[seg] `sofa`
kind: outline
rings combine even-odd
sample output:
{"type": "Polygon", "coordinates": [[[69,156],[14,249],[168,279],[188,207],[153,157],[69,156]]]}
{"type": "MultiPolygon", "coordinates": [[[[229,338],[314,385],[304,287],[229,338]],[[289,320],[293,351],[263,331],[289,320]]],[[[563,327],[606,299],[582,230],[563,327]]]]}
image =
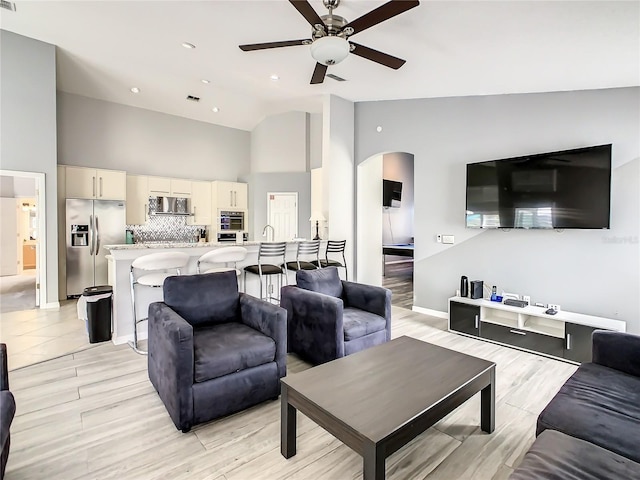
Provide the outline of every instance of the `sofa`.
{"type": "Polygon", "coordinates": [[[8,369],[7,360],[7,347],[3,342],[0,346],[0,450],[0,480],[3,479],[9,454],[10,442],[10,427],[15,414],[16,408],[15,400],[12,394],[9,390],[8,369]]]}
{"type": "Polygon", "coordinates": [[[176,427],[186,433],[194,426],[241,410],[269,399],[276,399],[280,392],[280,378],[286,375],[286,310],[238,291],[236,271],[217,273],[173,276],[166,279],[163,286],[164,301],[152,303],[149,308],[148,372],[150,380],[158,393],[176,427]]]}
{"type": "Polygon", "coordinates": [[[295,353],[305,360],[317,365],[343,357],[370,347],[390,341],[391,331],[391,291],[385,288],[340,280],[336,266],[312,270],[299,270],[296,275],[297,286],[286,286],[281,289],[281,306],[287,310],[288,337],[288,352],[295,353]]]}
{"type": "Polygon", "coordinates": [[[567,381],[538,417],[536,431],[537,438],[520,465],[511,476],[511,480],[584,478],[621,479],[640,478],[640,336],[625,333],[596,330],[592,337],[592,361],[581,365],[567,381]]]}

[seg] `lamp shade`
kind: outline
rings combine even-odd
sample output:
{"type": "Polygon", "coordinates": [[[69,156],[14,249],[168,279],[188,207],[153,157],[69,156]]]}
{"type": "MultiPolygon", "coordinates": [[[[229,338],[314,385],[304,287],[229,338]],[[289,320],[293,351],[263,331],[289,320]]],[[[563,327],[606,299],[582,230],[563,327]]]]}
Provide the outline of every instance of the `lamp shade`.
{"type": "Polygon", "coordinates": [[[334,65],[339,63],[346,58],[350,50],[350,46],[347,40],[343,38],[335,36],[325,36],[315,40],[310,47],[312,57],[318,62],[324,65],[334,65]]]}
{"type": "Polygon", "coordinates": [[[310,222],[317,221],[324,221],[326,220],[322,213],[323,212],[315,211],[314,211],[309,219],[310,222]]]}

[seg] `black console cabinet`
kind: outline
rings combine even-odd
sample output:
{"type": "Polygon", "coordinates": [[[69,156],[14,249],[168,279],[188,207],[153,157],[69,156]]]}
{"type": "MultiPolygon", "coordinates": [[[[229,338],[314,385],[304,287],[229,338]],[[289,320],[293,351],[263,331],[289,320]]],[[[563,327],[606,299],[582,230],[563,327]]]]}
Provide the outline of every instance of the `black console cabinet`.
{"type": "Polygon", "coordinates": [[[480,335],[479,325],[480,313],[480,307],[456,302],[450,302],[450,329],[466,334],[478,336],[480,335]]]}
{"type": "Polygon", "coordinates": [[[563,355],[566,359],[582,363],[583,362],[590,362],[592,358],[592,343],[591,339],[592,333],[596,328],[567,322],[565,325],[565,345],[563,355]]]}

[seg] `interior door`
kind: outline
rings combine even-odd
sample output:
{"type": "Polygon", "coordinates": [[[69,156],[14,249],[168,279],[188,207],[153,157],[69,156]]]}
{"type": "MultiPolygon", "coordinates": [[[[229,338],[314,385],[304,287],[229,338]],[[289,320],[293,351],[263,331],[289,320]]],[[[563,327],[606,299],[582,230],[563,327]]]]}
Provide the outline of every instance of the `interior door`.
{"type": "Polygon", "coordinates": [[[16,200],[12,197],[10,198],[0,198],[0,210],[3,227],[0,231],[0,246],[2,253],[0,256],[0,276],[12,275],[16,275],[18,271],[17,228],[17,221],[16,200]]]}
{"type": "Polygon", "coordinates": [[[268,224],[274,228],[274,241],[289,241],[297,237],[298,227],[298,192],[281,192],[277,193],[271,192],[267,193],[268,205],[268,224]]]}

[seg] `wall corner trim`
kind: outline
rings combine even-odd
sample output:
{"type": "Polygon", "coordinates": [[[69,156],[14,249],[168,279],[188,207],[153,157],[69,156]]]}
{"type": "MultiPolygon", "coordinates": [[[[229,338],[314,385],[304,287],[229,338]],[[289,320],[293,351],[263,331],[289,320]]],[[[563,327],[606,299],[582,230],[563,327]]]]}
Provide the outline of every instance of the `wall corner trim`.
{"type": "Polygon", "coordinates": [[[422,307],[417,306],[413,306],[412,311],[435,317],[444,319],[448,319],[448,313],[443,311],[440,311],[422,307]]]}

